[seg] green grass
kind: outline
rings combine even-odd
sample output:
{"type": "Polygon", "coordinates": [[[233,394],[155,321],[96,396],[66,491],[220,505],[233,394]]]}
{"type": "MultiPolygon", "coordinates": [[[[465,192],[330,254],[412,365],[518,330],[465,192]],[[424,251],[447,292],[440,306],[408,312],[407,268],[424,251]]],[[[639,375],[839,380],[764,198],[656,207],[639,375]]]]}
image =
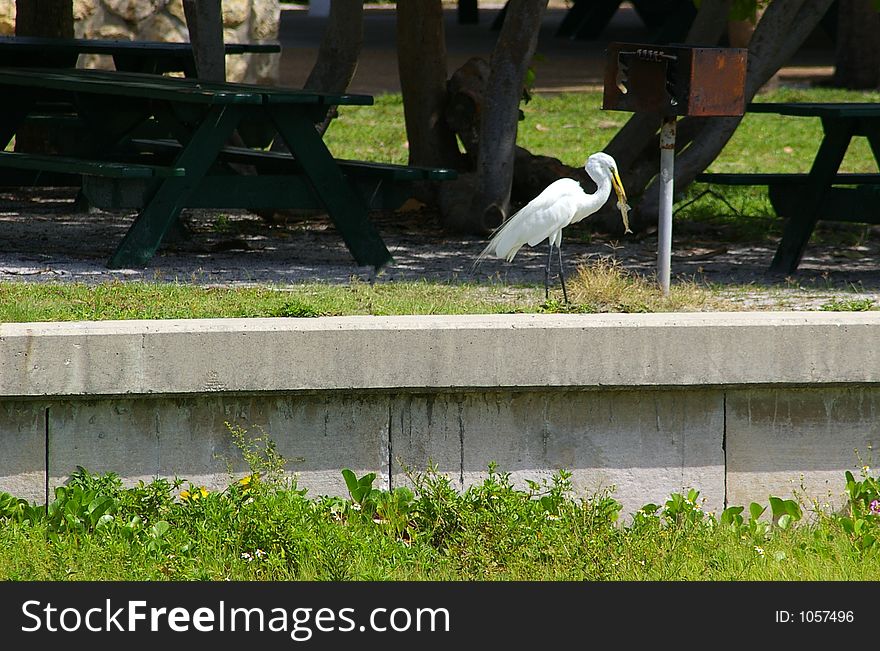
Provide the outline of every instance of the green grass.
{"type": "MultiPolygon", "coordinates": [[[[626,112],[601,110],[602,93],[596,92],[536,94],[531,101],[522,106],[525,117],[519,124],[518,143],[536,154],[552,156],[571,166],[582,166],[589,154],[602,149],[632,114],[626,112]]],[[[715,172],[808,172],[823,133],[819,119],[761,114],[747,114],[738,130],[709,170],[715,172]]],[[[407,153],[402,101],[399,94],[378,95],[372,107],[339,107],[340,118],[333,122],[326,135],[328,146],[338,157],[406,163],[407,153]]],[[[812,88],[806,89],[782,88],[756,97],[756,101],[777,102],[799,101],[832,102],[880,102],[880,92],[812,88]]],[[[857,137],[840,168],[847,172],[875,172],[877,168],[865,138],[857,137]]]]}
{"type": "Polygon", "coordinates": [[[457,314],[496,313],[539,310],[544,293],[530,287],[504,287],[446,284],[419,281],[371,285],[354,281],[344,286],[317,283],[279,287],[218,288],[172,283],[117,282],[94,285],[79,283],[58,283],[34,284],[19,282],[0,282],[0,322],[80,321],[85,320],[274,317],[304,317],[356,315],[457,314]]]}
{"type": "MultiPolygon", "coordinates": [[[[631,115],[627,112],[601,110],[602,93],[595,92],[539,94],[522,106],[525,119],[519,123],[518,143],[536,154],[552,156],[571,166],[582,166],[590,153],[602,150],[631,115]]],[[[747,114],[734,136],[707,171],[714,172],[770,172],[791,173],[808,171],[821,140],[822,131],[820,119],[762,114],[747,114]]],[[[408,161],[401,95],[380,95],[372,107],[340,107],[340,117],[329,129],[326,139],[331,150],[339,157],[404,163],[408,161]]],[[[770,204],[766,188],[710,186],[706,184],[694,184],[676,198],[679,207],[710,189],[714,192],[675,212],[677,220],[690,220],[728,226],[729,239],[750,240],[778,239],[782,227],[770,204]]],[[[777,102],[880,102],[880,92],[816,88],[783,88],[757,96],[756,101],[777,102]]],[[[841,171],[854,173],[878,171],[866,137],[856,137],[841,166],[841,171]]],[[[828,237],[843,231],[848,238],[864,230],[835,224],[833,229],[817,229],[816,238],[828,237]]]]}
{"type": "Polygon", "coordinates": [[[862,311],[879,309],[874,299],[860,296],[858,287],[840,290],[817,287],[764,288],[759,286],[704,285],[685,279],[675,279],[670,296],[663,296],[654,281],[626,270],[616,261],[601,258],[579,270],[568,282],[571,304],[562,303],[560,289],[553,288],[550,300],[545,300],[542,286],[455,284],[424,281],[368,284],[356,280],[347,285],[313,284],[249,287],[209,287],[176,283],[113,282],[103,284],[0,282],[0,323],[158,319],[312,317],[367,315],[378,316],[537,313],[628,313],[702,311],[738,311],[750,304],[749,297],[759,293],[766,299],[762,305],[750,309],[796,309],[809,299],[816,304],[814,308],[829,311],[862,311]]]}
{"type": "Polygon", "coordinates": [[[637,580],[665,581],[788,580],[880,580],[880,518],[877,514],[877,478],[866,475],[860,483],[847,476],[850,504],[840,515],[819,509],[811,513],[796,501],[770,498],[769,503],[730,508],[720,515],[705,512],[697,490],[671,495],[663,505],[647,504],[633,516],[619,517],[621,506],[608,491],[584,497],[573,493],[569,474],[561,470],[545,483],[514,487],[509,476],[490,466],[485,480],[459,493],[446,476],[431,469],[410,475],[411,485],[390,491],[373,488],[374,473],[358,478],[348,470],[349,498],[310,496],[280,472],[285,460],[276,458],[239,481],[232,478],[226,490],[211,492],[179,481],[158,480],[126,489],[114,474],[94,475],[80,469],[56,494],[48,509],[0,493],[0,580],[637,580]]]}

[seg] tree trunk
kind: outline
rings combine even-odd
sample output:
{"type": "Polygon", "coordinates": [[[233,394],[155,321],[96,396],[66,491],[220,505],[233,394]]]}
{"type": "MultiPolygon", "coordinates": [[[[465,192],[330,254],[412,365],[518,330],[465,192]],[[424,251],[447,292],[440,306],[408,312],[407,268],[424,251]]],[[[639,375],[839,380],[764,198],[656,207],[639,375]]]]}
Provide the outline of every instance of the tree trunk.
{"type": "MultiPolygon", "coordinates": [[[[30,36],[54,38],[74,38],[72,0],[17,0],[16,5],[15,32],[16,36],[30,36]]],[[[20,127],[15,138],[15,150],[21,152],[35,152],[42,153],[54,151],[56,138],[53,134],[58,129],[51,129],[45,125],[27,124],[20,127]]],[[[56,63],[48,58],[44,61],[44,65],[68,66],[72,63],[67,55],[61,55],[56,63]]]]}
{"type": "Polygon", "coordinates": [[[225,82],[226,77],[222,11],[220,0],[183,0],[183,4],[191,45],[192,43],[198,78],[206,81],[225,82]]]}
{"type": "Polygon", "coordinates": [[[880,17],[872,0],[839,0],[837,27],[835,74],[831,82],[834,86],[853,89],[867,89],[880,87],[880,17]]]}
{"type": "Polygon", "coordinates": [[[447,62],[442,2],[438,0],[424,0],[420,2],[397,2],[397,46],[399,75],[403,99],[406,130],[409,146],[409,164],[421,166],[457,167],[460,162],[460,155],[454,134],[442,118],[446,99],[447,62]]]}
{"type": "Polygon", "coordinates": [[[509,0],[506,16],[490,60],[490,71],[485,94],[485,103],[480,122],[480,145],[476,168],[477,182],[476,191],[467,214],[447,215],[447,225],[455,230],[479,234],[484,234],[501,223],[508,215],[514,169],[517,125],[519,118],[519,105],[526,73],[535,51],[541,22],[548,0],[509,0]]]}
{"type": "MultiPolygon", "coordinates": [[[[354,77],[363,44],[363,0],[331,0],[327,24],[314,65],[304,84],[304,89],[323,93],[344,93],[354,77]]],[[[262,218],[271,223],[310,214],[315,211],[294,209],[256,211],[262,218]]],[[[338,116],[337,107],[331,106],[327,112],[323,120],[315,125],[318,132],[323,135],[333,120],[338,116]]],[[[288,152],[287,147],[280,138],[276,138],[271,145],[270,150],[288,152]]]]}
{"type": "MultiPolygon", "coordinates": [[[[319,92],[334,93],[344,93],[354,77],[363,43],[363,0],[331,0],[330,10],[327,27],[321,42],[316,61],[304,85],[305,89],[319,92]]],[[[335,105],[328,112],[325,118],[317,127],[319,133],[324,134],[330,123],[338,114],[335,105]]]]}
{"type": "Polygon", "coordinates": [[[73,38],[74,34],[73,7],[73,0],[16,0],[16,16],[15,33],[19,36],[33,36],[59,38],[73,38]]]}
{"type": "Polygon", "coordinates": [[[304,85],[305,89],[321,92],[336,93],[345,92],[354,76],[363,42],[363,0],[332,0],[326,29],[318,53],[316,61],[304,85]]]}

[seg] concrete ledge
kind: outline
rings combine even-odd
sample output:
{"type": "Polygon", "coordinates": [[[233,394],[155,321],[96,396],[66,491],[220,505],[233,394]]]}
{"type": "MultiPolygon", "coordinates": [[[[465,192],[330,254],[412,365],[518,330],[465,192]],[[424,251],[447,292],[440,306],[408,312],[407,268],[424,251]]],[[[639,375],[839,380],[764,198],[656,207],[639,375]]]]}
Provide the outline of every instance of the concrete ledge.
{"type": "Polygon", "coordinates": [[[615,388],[760,385],[860,384],[880,381],[880,313],[730,313],[615,315],[511,315],[408,317],[354,317],[306,319],[238,319],[0,324],[0,397],[153,395],[351,390],[409,390],[572,387],[615,388]]]}
{"type": "Polygon", "coordinates": [[[840,504],[844,470],[875,464],[880,408],[880,313],[736,313],[645,315],[507,315],[503,316],[143,321],[0,325],[0,489],[40,502],[80,464],[93,472],[117,471],[127,483],[174,475],[220,489],[245,469],[228,433],[230,424],[273,439],[303,486],[315,494],[346,494],[341,468],[378,473],[377,485],[388,489],[407,482],[406,468],[420,471],[433,463],[461,489],[482,479],[493,460],[519,484],[547,478],[558,469],[571,470],[575,489],[582,495],[613,486],[627,512],[691,487],[699,489],[709,510],[796,494],[840,504]]]}

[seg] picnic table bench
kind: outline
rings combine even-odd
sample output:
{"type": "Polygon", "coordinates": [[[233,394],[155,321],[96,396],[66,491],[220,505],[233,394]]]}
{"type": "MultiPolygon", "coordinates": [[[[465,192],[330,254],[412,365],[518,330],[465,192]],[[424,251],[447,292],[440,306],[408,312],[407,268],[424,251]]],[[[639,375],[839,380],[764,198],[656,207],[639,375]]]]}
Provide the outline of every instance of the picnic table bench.
{"type": "MultiPolygon", "coordinates": [[[[190,77],[197,77],[192,44],[185,42],[134,41],[110,39],[64,39],[41,37],[7,36],[0,38],[0,66],[54,68],[75,67],[81,54],[110,55],[113,59],[116,70],[122,71],[161,74],[168,72],[181,72],[190,77]]],[[[252,42],[248,43],[226,43],[224,47],[227,55],[280,53],[282,47],[276,42],[252,42]]]]}
{"type": "MultiPolygon", "coordinates": [[[[0,40],[0,67],[76,68],[80,55],[92,54],[111,56],[116,70],[154,74],[183,73],[188,77],[197,77],[197,72],[192,44],[188,42],[138,41],[115,39],[65,39],[45,37],[3,36],[0,40]]],[[[38,110],[31,111],[27,121],[44,130],[47,140],[64,148],[83,138],[81,122],[65,101],[44,102],[38,110]]],[[[226,55],[244,55],[280,53],[281,47],[279,42],[251,42],[247,43],[224,43],[226,55]]],[[[18,178],[7,172],[7,181],[18,178]]],[[[43,180],[50,181],[58,177],[44,176],[43,180]]]]}
{"type": "Polygon", "coordinates": [[[455,177],[454,170],[418,168],[380,163],[339,161],[332,156],[314,125],[322,120],[332,105],[372,105],[371,95],[326,94],[294,89],[232,83],[204,83],[194,79],[112,71],[72,69],[0,68],[0,85],[7,100],[0,106],[0,138],[5,146],[33,109],[45,101],[70,101],[89,134],[78,149],[59,156],[0,151],[0,167],[65,174],[81,180],[83,191],[94,205],[108,209],[138,207],[139,213],[107,264],[111,268],[145,266],[184,208],[285,208],[318,207],[325,208],[357,263],[379,268],[392,259],[384,243],[367,216],[370,207],[390,207],[403,196],[399,186],[415,181],[455,177]],[[266,152],[254,147],[228,148],[232,133],[248,124],[261,126],[283,141],[291,153],[266,152]],[[253,173],[242,173],[229,164],[246,160],[253,165],[253,173]],[[152,124],[150,132],[164,134],[163,139],[143,139],[144,124],[152,124]]]}
{"type": "Polygon", "coordinates": [[[880,103],[770,103],[758,102],[747,105],[747,112],[820,118],[824,134],[809,173],[789,174],[752,173],[748,174],[704,173],[697,176],[696,181],[732,185],[767,185],[771,202],[778,215],[787,219],[782,237],[770,266],[770,272],[789,273],[796,271],[818,220],[880,224],[880,174],[847,174],[838,171],[853,136],[866,136],[876,161],[880,164],[880,103]]]}

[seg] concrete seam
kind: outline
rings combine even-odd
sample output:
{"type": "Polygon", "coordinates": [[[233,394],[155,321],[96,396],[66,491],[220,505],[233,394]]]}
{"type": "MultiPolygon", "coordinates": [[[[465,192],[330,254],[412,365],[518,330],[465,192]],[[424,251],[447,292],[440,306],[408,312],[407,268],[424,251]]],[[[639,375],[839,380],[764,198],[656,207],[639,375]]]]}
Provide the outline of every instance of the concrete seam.
{"type": "Polygon", "coordinates": [[[727,446],[727,392],[723,390],[722,395],[722,445],[723,467],[723,509],[728,508],[728,469],[727,446]]]}
{"type": "Polygon", "coordinates": [[[45,471],[44,480],[44,495],[46,507],[48,508],[49,501],[50,479],[49,452],[50,438],[50,407],[46,406],[44,413],[44,467],[45,471]]]}
{"type": "Polygon", "coordinates": [[[464,473],[465,469],[464,458],[464,432],[462,396],[459,396],[458,405],[459,440],[460,446],[460,485],[461,489],[464,489],[464,473]]]}
{"type": "Polygon", "coordinates": [[[161,427],[159,410],[157,409],[154,415],[154,421],[156,436],[156,446],[155,469],[155,476],[159,476],[161,472],[161,427]]]}
{"type": "Polygon", "coordinates": [[[388,402],[389,417],[387,433],[388,465],[388,490],[390,491],[394,489],[393,480],[393,452],[392,447],[393,441],[393,437],[392,433],[393,429],[393,409],[394,399],[392,396],[388,402]]]}

